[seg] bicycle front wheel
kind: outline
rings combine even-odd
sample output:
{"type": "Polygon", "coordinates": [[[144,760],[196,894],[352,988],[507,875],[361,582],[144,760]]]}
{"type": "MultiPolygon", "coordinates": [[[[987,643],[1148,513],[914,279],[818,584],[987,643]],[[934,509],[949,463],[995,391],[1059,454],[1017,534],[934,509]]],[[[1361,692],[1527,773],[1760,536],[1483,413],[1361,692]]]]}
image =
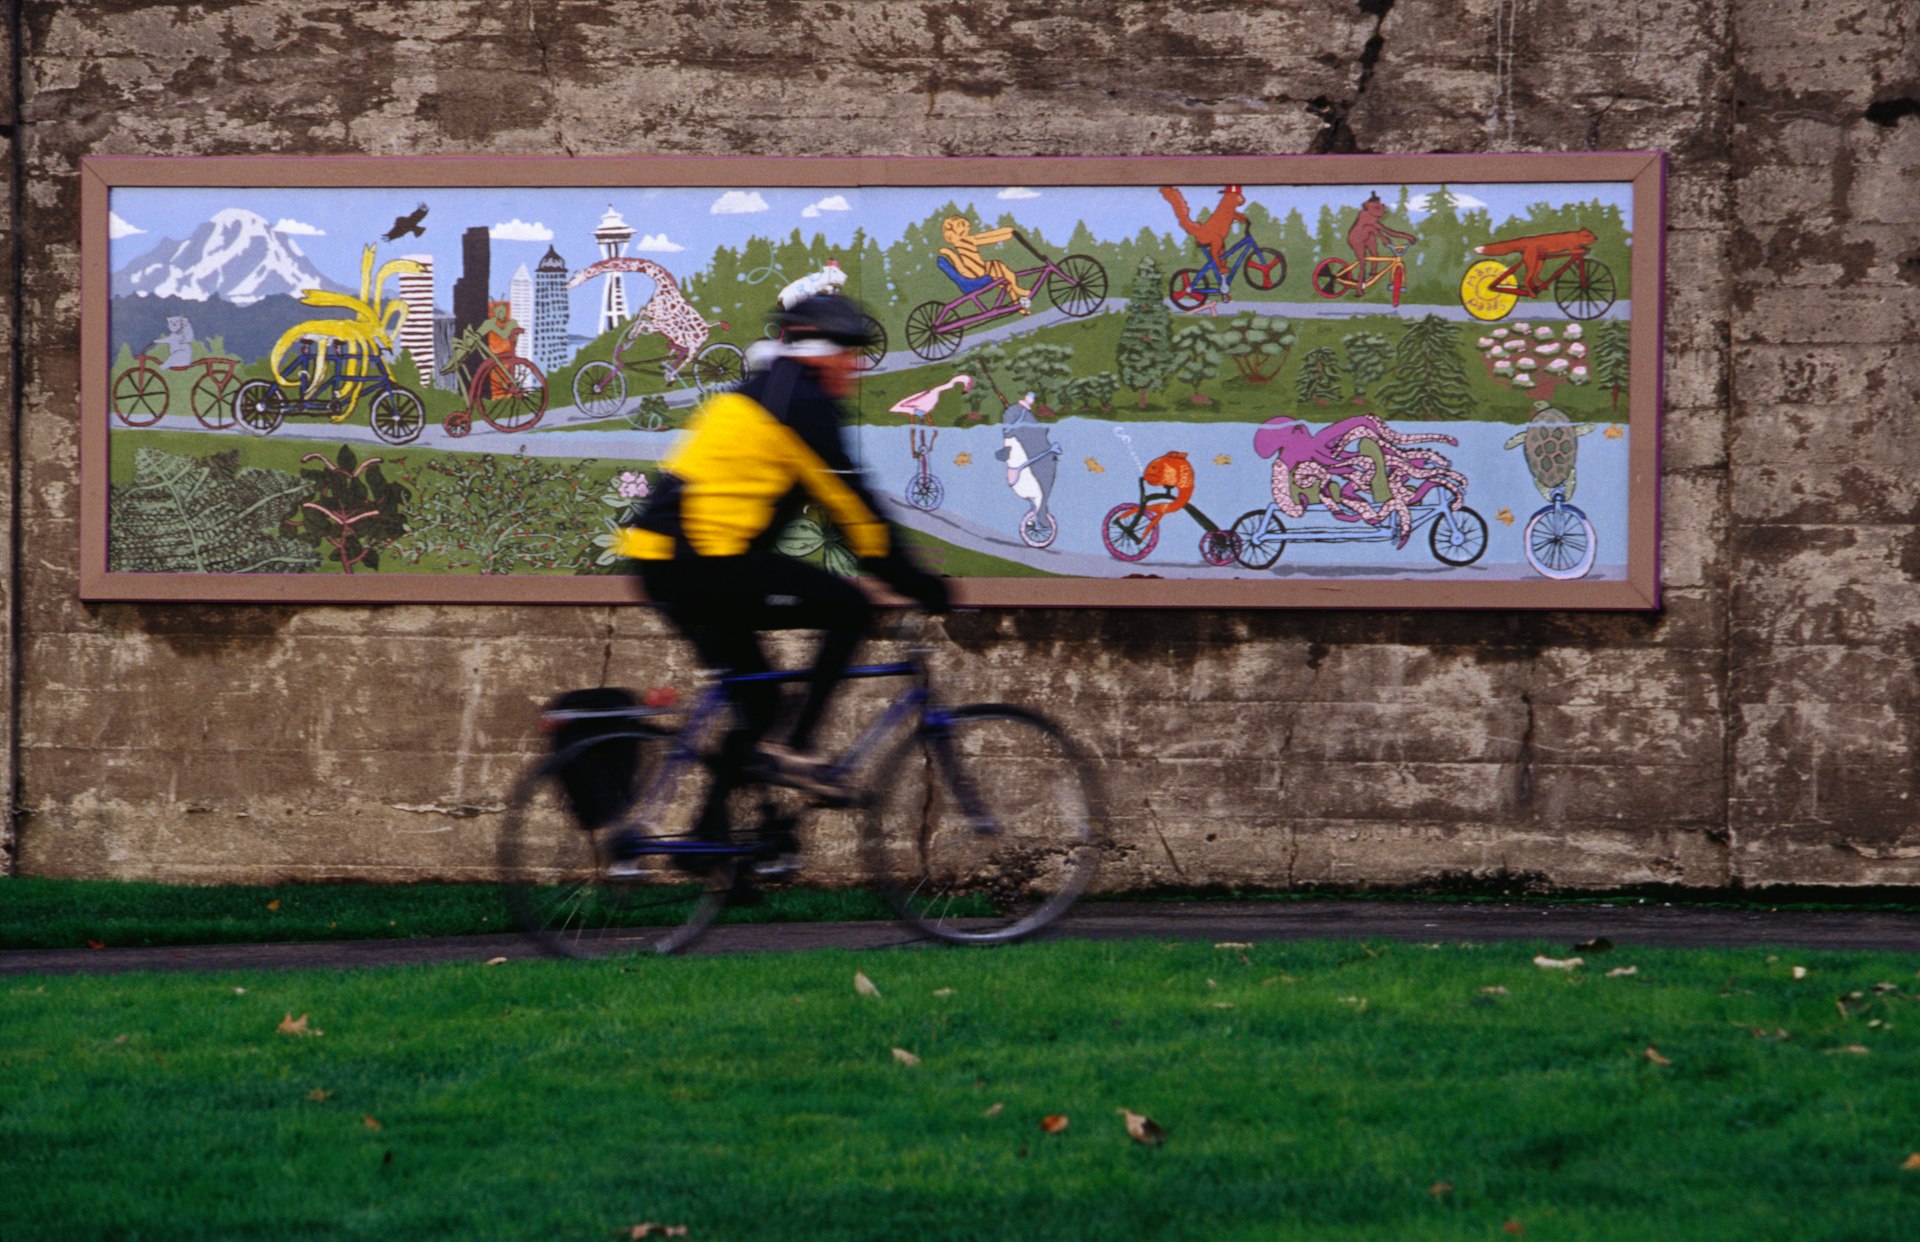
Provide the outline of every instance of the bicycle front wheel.
{"type": "Polygon", "coordinates": [[[634,875],[610,875],[609,839],[624,817],[616,817],[614,825],[591,831],[580,828],[570,808],[561,779],[561,760],[551,757],[535,767],[516,787],[502,824],[498,853],[502,886],[509,910],[527,935],[549,953],[576,959],[645,952],[674,953],[689,944],[722,912],[735,881],[736,857],[722,855],[705,861],[705,875],[682,874],[654,859],[634,875]]]}
{"type": "Polygon", "coordinates": [[[955,943],[988,944],[1010,942],[1036,932],[1058,919],[1089,886],[1098,864],[1101,804],[1095,775],[1077,745],[1046,717],[1013,706],[986,704],[960,708],[904,739],[876,774],[864,836],[865,861],[877,886],[902,919],[928,936],[955,943]]]}

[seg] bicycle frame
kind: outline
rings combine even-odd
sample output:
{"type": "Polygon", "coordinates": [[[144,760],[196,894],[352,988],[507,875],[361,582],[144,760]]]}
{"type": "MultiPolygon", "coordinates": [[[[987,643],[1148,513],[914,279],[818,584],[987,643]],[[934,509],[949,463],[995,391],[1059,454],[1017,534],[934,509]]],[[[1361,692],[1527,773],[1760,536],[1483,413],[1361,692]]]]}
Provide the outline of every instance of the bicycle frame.
{"type": "MultiPolygon", "coordinates": [[[[1019,309],[1009,296],[1004,285],[994,282],[949,301],[942,309],[942,329],[969,327],[992,318],[996,318],[1019,309]],[[959,313],[970,302],[976,308],[969,317],[947,323],[944,317],[951,313],[959,313]],[[998,299],[990,306],[985,299],[990,294],[998,294],[998,299]]],[[[1017,269],[1014,274],[1019,282],[1036,291],[1041,281],[1055,274],[1064,276],[1054,259],[1039,252],[1026,240],[1023,234],[1016,232],[1013,237],[1037,259],[1041,261],[1041,266],[1029,269],[1017,269]]]]}
{"type": "MultiPolygon", "coordinates": [[[[1342,517],[1329,510],[1325,515],[1327,522],[1313,525],[1283,525],[1277,520],[1282,516],[1278,504],[1267,504],[1261,527],[1253,534],[1253,538],[1263,538],[1277,534],[1288,543],[1346,543],[1395,542],[1400,538],[1394,523],[1385,521],[1373,526],[1358,516],[1342,517]]],[[[1446,488],[1430,483],[1425,485],[1409,506],[1411,517],[1409,537],[1451,511],[1446,497],[1452,495],[1446,488]],[[1437,504],[1427,504],[1429,488],[1444,494],[1437,504]]],[[[1291,519],[1297,524],[1302,519],[1291,519]]]]}
{"type": "Polygon", "coordinates": [[[1200,292],[1214,293],[1225,292],[1230,289],[1234,277],[1238,275],[1251,251],[1260,247],[1248,230],[1226,251],[1227,269],[1224,274],[1216,264],[1210,251],[1206,262],[1196,273],[1197,278],[1204,278],[1210,274],[1219,282],[1218,287],[1210,286],[1195,289],[1200,292]]]}
{"type": "Polygon", "coordinates": [[[1536,297],[1550,288],[1558,278],[1577,263],[1584,263],[1588,256],[1585,249],[1547,256],[1549,264],[1557,259],[1559,265],[1550,271],[1545,270],[1548,264],[1542,264],[1542,274],[1537,282],[1528,282],[1525,275],[1526,264],[1524,259],[1517,260],[1497,279],[1487,284],[1488,291],[1520,297],[1536,297]]]}

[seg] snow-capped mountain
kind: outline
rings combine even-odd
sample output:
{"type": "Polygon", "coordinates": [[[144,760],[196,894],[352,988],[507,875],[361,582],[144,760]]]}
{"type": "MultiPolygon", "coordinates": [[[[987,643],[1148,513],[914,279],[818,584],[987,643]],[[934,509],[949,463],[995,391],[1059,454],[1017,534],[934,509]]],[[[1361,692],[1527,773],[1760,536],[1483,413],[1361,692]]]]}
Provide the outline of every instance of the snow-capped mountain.
{"type": "Polygon", "coordinates": [[[313,287],[345,292],[345,287],[326,278],[316,269],[292,237],[276,233],[263,216],[241,209],[226,209],[199,226],[185,242],[166,238],[112,275],[111,296],[159,296],[201,301],[215,296],[242,306],[274,294],[294,294],[313,287]]]}

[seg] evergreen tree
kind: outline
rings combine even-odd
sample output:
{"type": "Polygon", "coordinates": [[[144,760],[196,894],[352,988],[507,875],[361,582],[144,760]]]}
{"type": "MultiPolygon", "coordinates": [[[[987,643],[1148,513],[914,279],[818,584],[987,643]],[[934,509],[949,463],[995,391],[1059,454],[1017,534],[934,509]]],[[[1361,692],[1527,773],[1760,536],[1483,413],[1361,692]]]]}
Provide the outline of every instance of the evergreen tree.
{"type": "Polygon", "coordinates": [[[1052,397],[1073,377],[1071,362],[1073,351],[1070,346],[1036,343],[1024,347],[1014,354],[1007,369],[1014,385],[1023,391],[1033,391],[1036,395],[1035,413],[1043,415],[1051,414],[1052,397]]]}
{"type": "Polygon", "coordinates": [[[1171,314],[1164,299],[1165,282],[1160,265],[1150,256],[1140,262],[1131,288],[1120,340],[1116,352],[1117,369],[1123,384],[1138,390],[1138,409],[1146,409],[1148,392],[1164,385],[1173,365],[1171,342],[1171,314]]]}
{"type": "Polygon", "coordinates": [[[1617,410],[1620,396],[1627,390],[1629,383],[1629,363],[1628,330],[1626,322],[1616,319],[1601,321],[1594,334],[1591,355],[1593,379],[1611,395],[1610,410],[1617,410]]]}
{"type": "Polygon", "coordinates": [[[1298,208],[1291,208],[1284,217],[1276,245],[1286,256],[1290,267],[1306,264],[1299,270],[1308,271],[1324,256],[1316,253],[1313,236],[1298,208]]]}
{"type": "Polygon", "coordinates": [[[1345,244],[1345,233],[1331,207],[1323,205],[1319,212],[1314,233],[1314,254],[1319,258],[1331,256],[1351,257],[1351,251],[1345,244]]]}
{"type": "Polygon", "coordinates": [[[1190,401],[1195,404],[1211,404],[1211,400],[1200,391],[1202,385],[1215,376],[1222,360],[1222,353],[1214,331],[1206,325],[1198,322],[1190,322],[1175,329],[1170,343],[1173,360],[1172,376],[1192,387],[1190,401]]]}
{"type": "Polygon", "coordinates": [[[1471,399],[1466,372],[1462,363],[1458,327],[1434,315],[1427,315],[1413,324],[1396,347],[1389,380],[1374,392],[1376,401],[1396,417],[1428,421],[1465,418],[1471,413],[1471,399]]]}
{"type": "Polygon", "coordinates": [[[1215,339],[1223,354],[1232,359],[1243,380],[1252,383],[1266,383],[1276,377],[1298,338],[1287,321],[1250,312],[1245,312],[1230,318],[1215,339]]]}
{"type": "Polygon", "coordinates": [[[1385,375],[1392,356],[1392,346],[1386,338],[1378,334],[1362,332],[1342,336],[1342,343],[1347,355],[1347,372],[1351,380],[1353,393],[1356,398],[1363,397],[1385,375]]]}
{"type": "Polygon", "coordinates": [[[1318,347],[1305,354],[1296,383],[1296,393],[1302,403],[1310,401],[1321,405],[1340,397],[1341,367],[1337,353],[1329,347],[1318,347]]]}

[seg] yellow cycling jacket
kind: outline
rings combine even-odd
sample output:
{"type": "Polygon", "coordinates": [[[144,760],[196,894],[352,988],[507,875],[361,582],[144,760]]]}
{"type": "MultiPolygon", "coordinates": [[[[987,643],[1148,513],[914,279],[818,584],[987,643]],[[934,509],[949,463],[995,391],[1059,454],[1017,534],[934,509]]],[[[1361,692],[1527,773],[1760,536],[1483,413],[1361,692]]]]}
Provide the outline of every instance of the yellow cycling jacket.
{"type": "Polygon", "coordinates": [[[841,441],[834,404],[808,382],[796,393],[790,380],[784,387],[784,421],[755,398],[766,393],[766,377],[757,376],[740,391],[716,395],[699,406],[675,452],[662,465],[669,476],[636,525],[621,529],[613,548],[619,555],[642,560],[671,559],[680,540],[696,556],[737,556],[767,546],[797,510],[804,494],[820,504],[844,534],[852,551],[864,561],[880,560],[890,552],[890,528],[865,491],[841,441]]]}

